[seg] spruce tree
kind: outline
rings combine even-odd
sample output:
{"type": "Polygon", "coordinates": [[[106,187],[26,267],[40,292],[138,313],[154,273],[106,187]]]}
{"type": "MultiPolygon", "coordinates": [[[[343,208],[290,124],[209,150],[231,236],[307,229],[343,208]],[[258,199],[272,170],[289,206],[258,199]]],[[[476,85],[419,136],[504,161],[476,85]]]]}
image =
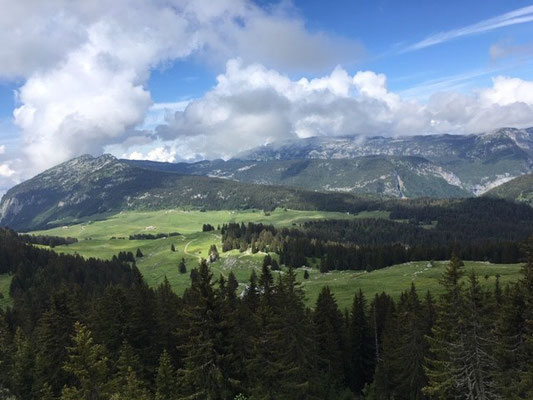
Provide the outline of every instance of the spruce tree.
{"type": "Polygon", "coordinates": [[[155,319],[157,327],[157,342],[153,344],[157,352],[167,351],[173,361],[178,359],[178,352],[176,346],[176,333],[179,326],[179,321],[178,316],[182,301],[173,291],[168,280],[165,275],[164,282],[155,290],[155,319]]]}
{"type": "Polygon", "coordinates": [[[445,291],[440,297],[437,307],[437,317],[431,335],[428,339],[430,346],[430,354],[426,363],[426,372],[428,379],[428,383],[423,392],[431,398],[440,399],[448,399],[460,395],[456,389],[457,385],[456,378],[458,370],[453,354],[455,350],[463,345],[464,339],[464,320],[463,316],[464,302],[463,286],[461,280],[463,273],[461,269],[462,263],[454,253],[446,268],[440,281],[445,291]]]}
{"type": "Polygon", "coordinates": [[[350,318],[349,334],[350,358],[351,371],[349,381],[350,387],[354,393],[359,394],[363,389],[367,383],[371,382],[374,369],[374,347],[373,338],[370,332],[369,323],[366,312],[366,300],[362,290],[360,290],[354,297],[350,318]]]}
{"type": "Polygon", "coordinates": [[[126,377],[123,385],[114,391],[109,400],[129,400],[133,399],[138,400],[152,400],[152,396],[142,381],[138,378],[136,374],[131,367],[127,371],[126,377]]]}
{"type": "Polygon", "coordinates": [[[142,258],[143,256],[143,254],[140,248],[137,248],[136,255],[137,258],[142,258]]]}
{"type": "Polygon", "coordinates": [[[469,284],[465,294],[464,323],[464,339],[459,341],[459,345],[452,352],[453,361],[458,367],[454,379],[456,386],[461,394],[467,398],[492,400],[501,398],[495,383],[495,376],[496,366],[493,354],[495,342],[492,336],[492,321],[488,318],[490,314],[487,307],[487,303],[474,271],[469,274],[469,284]]]}
{"type": "Polygon", "coordinates": [[[108,361],[103,346],[94,343],[90,330],[83,324],[76,322],[74,327],[75,333],[73,337],[73,345],[68,348],[68,360],[62,368],[75,379],[75,385],[71,386],[65,386],[62,391],[61,400],[95,400],[108,398],[108,361]]]}
{"type": "Polygon", "coordinates": [[[178,370],[179,379],[178,398],[191,398],[222,399],[230,397],[234,391],[235,380],[233,379],[231,369],[227,367],[226,361],[227,356],[224,339],[225,331],[225,317],[222,313],[221,301],[212,281],[212,275],[206,261],[202,259],[198,272],[198,276],[184,297],[185,303],[182,310],[184,325],[179,329],[178,336],[180,341],[179,350],[184,353],[184,367],[178,370]]]}
{"type": "Polygon", "coordinates": [[[394,383],[395,381],[395,392],[400,398],[416,400],[426,399],[421,390],[427,385],[427,378],[424,369],[425,360],[428,355],[428,344],[426,338],[430,333],[423,306],[418,297],[414,284],[412,284],[410,291],[405,293],[402,297],[402,301],[398,304],[398,314],[401,320],[398,326],[396,347],[392,356],[394,360],[392,366],[395,372],[394,383]]]}
{"type": "MultiPolygon", "coordinates": [[[[0,399],[2,396],[7,397],[8,395],[8,389],[7,389],[10,384],[11,377],[10,371],[12,363],[12,357],[13,351],[9,329],[7,322],[5,321],[5,317],[2,309],[0,309],[0,399]]],[[[30,391],[32,385],[30,385],[30,391]]]]}
{"type": "Polygon", "coordinates": [[[313,317],[316,339],[316,353],[320,382],[321,390],[323,398],[331,398],[333,394],[337,391],[338,387],[344,385],[344,376],[345,372],[344,367],[345,341],[343,334],[344,330],[342,313],[339,310],[334,296],[331,292],[328,286],[324,286],[318,296],[313,317]]]}
{"type": "Polygon", "coordinates": [[[172,252],[175,252],[176,250],[175,246],[172,242],[170,249],[172,252]]]}
{"type": "MultiPolygon", "coordinates": [[[[11,358],[11,367],[10,376],[11,380],[10,384],[12,392],[18,399],[30,399],[34,382],[33,370],[34,364],[34,359],[31,341],[27,338],[20,327],[16,331],[13,343],[11,358]]],[[[8,365],[3,365],[6,371],[8,371],[8,365]]]]}
{"type": "Polygon", "coordinates": [[[133,371],[137,376],[141,376],[143,368],[139,356],[135,352],[131,345],[125,340],[124,340],[120,349],[120,354],[115,366],[115,372],[110,384],[113,388],[113,392],[120,392],[121,389],[127,385],[127,381],[131,371],[133,371]]]}
{"type": "Polygon", "coordinates": [[[249,309],[251,313],[255,313],[258,309],[260,300],[258,284],[257,280],[257,276],[255,270],[252,270],[250,277],[249,282],[246,289],[244,293],[243,300],[244,305],[249,309]]]}
{"type": "Polygon", "coordinates": [[[187,271],[187,270],[184,258],[182,258],[179,264],[178,269],[181,274],[185,274],[187,271]]]}
{"type": "Polygon", "coordinates": [[[520,382],[519,386],[520,392],[524,394],[526,398],[533,398],[533,237],[530,237],[524,244],[522,250],[525,257],[521,272],[522,276],[519,282],[519,287],[522,293],[524,301],[523,330],[522,334],[523,338],[522,354],[520,358],[519,368],[520,382]]]}
{"type": "Polygon", "coordinates": [[[163,351],[160,358],[159,368],[158,369],[156,379],[156,387],[155,400],[172,400],[176,398],[176,381],[175,370],[170,358],[167,352],[163,351]]]}
{"type": "Polygon", "coordinates": [[[38,393],[43,388],[44,384],[50,384],[53,394],[58,396],[62,388],[68,380],[67,373],[62,367],[66,361],[68,356],[67,349],[72,339],[74,324],[76,320],[75,314],[72,310],[71,299],[64,290],[52,295],[50,308],[43,314],[38,323],[36,330],[36,339],[34,393],[38,393]]]}

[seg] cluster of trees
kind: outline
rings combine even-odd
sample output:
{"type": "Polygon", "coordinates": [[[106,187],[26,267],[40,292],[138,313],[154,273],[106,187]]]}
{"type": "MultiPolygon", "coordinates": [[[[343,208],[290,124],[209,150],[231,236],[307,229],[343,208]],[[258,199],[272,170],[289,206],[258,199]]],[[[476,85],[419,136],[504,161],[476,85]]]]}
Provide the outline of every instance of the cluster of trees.
{"type": "Polygon", "coordinates": [[[215,227],[213,225],[209,224],[203,224],[202,228],[202,232],[207,232],[216,230],[215,229],[215,227]]]}
{"type": "Polygon", "coordinates": [[[377,295],[369,302],[361,291],[355,293],[350,310],[341,310],[328,287],[323,287],[312,310],[306,307],[302,288],[293,269],[274,275],[266,261],[258,277],[253,271],[242,296],[237,293],[238,284],[233,273],[214,279],[206,260],[191,271],[191,284],[182,296],[175,295],[167,281],[154,289],[148,287],[133,263],[115,260],[107,262],[60,255],[27,245],[5,231],[0,231],[0,252],[9,255],[9,264],[14,274],[11,290],[15,306],[0,312],[0,396],[22,400],[113,399],[167,400],[180,399],[444,399],[453,398],[496,399],[500,398],[531,399],[533,392],[533,238],[525,248],[525,264],[519,282],[503,287],[482,288],[473,272],[466,275],[458,258],[453,257],[442,277],[442,294],[436,298],[429,293],[420,296],[414,285],[396,300],[384,293],[377,295]]]}
{"type": "Polygon", "coordinates": [[[63,237],[48,235],[37,235],[23,234],[19,234],[19,239],[24,242],[32,244],[44,245],[53,248],[60,245],[67,245],[72,244],[78,242],[78,238],[67,237],[63,237]]]}
{"type": "Polygon", "coordinates": [[[177,232],[170,232],[172,233],[167,233],[147,234],[135,234],[129,235],[129,240],[152,240],[170,237],[178,236],[181,234],[177,232]]]}
{"type": "Polygon", "coordinates": [[[520,259],[520,242],[533,233],[533,224],[521,221],[523,214],[503,215],[503,220],[494,217],[494,224],[488,223],[486,219],[482,227],[466,228],[462,219],[455,219],[453,224],[447,208],[443,208],[442,214],[436,213],[434,217],[442,216],[432,228],[428,228],[415,221],[403,222],[381,219],[325,220],[307,222],[297,227],[279,229],[273,226],[251,223],[245,224],[230,223],[222,227],[223,252],[233,249],[270,252],[274,252],[280,255],[280,263],[295,268],[310,264],[311,259],[319,258],[322,271],[337,269],[373,270],[404,262],[424,260],[448,260],[453,252],[459,253],[463,259],[488,261],[496,263],[517,263],[520,259]]]}

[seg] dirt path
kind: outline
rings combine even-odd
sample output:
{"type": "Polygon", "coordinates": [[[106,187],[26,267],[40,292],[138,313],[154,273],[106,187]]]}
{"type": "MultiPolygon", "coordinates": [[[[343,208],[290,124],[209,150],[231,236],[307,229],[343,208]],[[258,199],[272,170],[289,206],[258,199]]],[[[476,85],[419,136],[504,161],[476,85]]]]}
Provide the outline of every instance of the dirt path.
{"type": "Polygon", "coordinates": [[[192,239],[194,240],[191,240],[186,244],[184,248],[184,252],[185,254],[190,256],[195,257],[199,260],[201,260],[202,257],[198,255],[194,254],[188,252],[188,246],[196,239],[192,239]]]}

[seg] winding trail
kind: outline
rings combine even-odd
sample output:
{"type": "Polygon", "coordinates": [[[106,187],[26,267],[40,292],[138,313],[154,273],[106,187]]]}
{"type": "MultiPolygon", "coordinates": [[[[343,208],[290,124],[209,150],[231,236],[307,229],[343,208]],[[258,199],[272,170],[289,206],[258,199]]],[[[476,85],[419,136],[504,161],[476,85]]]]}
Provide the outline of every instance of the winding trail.
{"type": "Polygon", "coordinates": [[[184,252],[185,254],[190,256],[195,257],[199,260],[201,260],[202,257],[198,255],[194,254],[188,252],[188,246],[196,239],[192,239],[194,240],[191,240],[186,244],[184,248],[184,252]]]}

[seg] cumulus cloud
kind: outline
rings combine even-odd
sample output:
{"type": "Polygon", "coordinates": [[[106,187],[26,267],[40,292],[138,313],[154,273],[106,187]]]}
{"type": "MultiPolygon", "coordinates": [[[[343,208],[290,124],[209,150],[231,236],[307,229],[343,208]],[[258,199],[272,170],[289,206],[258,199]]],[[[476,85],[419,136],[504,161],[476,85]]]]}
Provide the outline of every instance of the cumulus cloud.
{"type": "Polygon", "coordinates": [[[12,169],[10,167],[7,163],[1,163],[0,166],[0,176],[3,177],[8,178],[12,177],[15,173],[16,172],[12,169]]]}
{"type": "Polygon", "coordinates": [[[204,0],[119,0],[111,2],[100,0],[73,2],[66,0],[53,0],[45,2],[0,0],[3,12],[0,18],[0,35],[4,39],[0,51],[0,79],[23,79],[24,83],[17,93],[18,106],[14,112],[14,122],[22,131],[24,153],[35,172],[81,153],[100,153],[107,146],[124,141],[144,119],[152,104],[151,96],[146,84],[152,70],[176,60],[194,56],[223,61],[236,54],[246,54],[264,63],[289,69],[329,67],[345,59],[361,56],[361,46],[355,42],[333,38],[325,34],[307,32],[302,20],[283,3],[266,10],[250,0],[223,0],[215,2],[204,0]],[[287,35],[286,40],[280,41],[280,35],[287,35]]]}
{"type": "Polygon", "coordinates": [[[133,160],[148,160],[162,162],[172,162],[176,161],[176,150],[168,147],[162,146],[153,149],[144,154],[139,151],[134,151],[129,154],[123,154],[122,158],[133,160]]]}
{"type": "Polygon", "coordinates": [[[468,133],[489,130],[503,126],[533,126],[533,83],[519,79],[500,76],[493,79],[493,86],[468,95],[455,92],[442,92],[434,95],[425,103],[404,98],[388,89],[385,75],[369,71],[360,71],[352,75],[339,66],[329,74],[321,78],[292,80],[287,76],[258,64],[246,65],[239,59],[228,61],[225,73],[218,76],[216,86],[203,97],[190,102],[183,111],[178,111],[156,130],[160,139],[166,141],[186,139],[194,147],[210,158],[221,157],[227,158],[245,149],[275,141],[298,137],[348,135],[354,134],[369,135],[397,135],[447,132],[456,133],[468,133]]]}

